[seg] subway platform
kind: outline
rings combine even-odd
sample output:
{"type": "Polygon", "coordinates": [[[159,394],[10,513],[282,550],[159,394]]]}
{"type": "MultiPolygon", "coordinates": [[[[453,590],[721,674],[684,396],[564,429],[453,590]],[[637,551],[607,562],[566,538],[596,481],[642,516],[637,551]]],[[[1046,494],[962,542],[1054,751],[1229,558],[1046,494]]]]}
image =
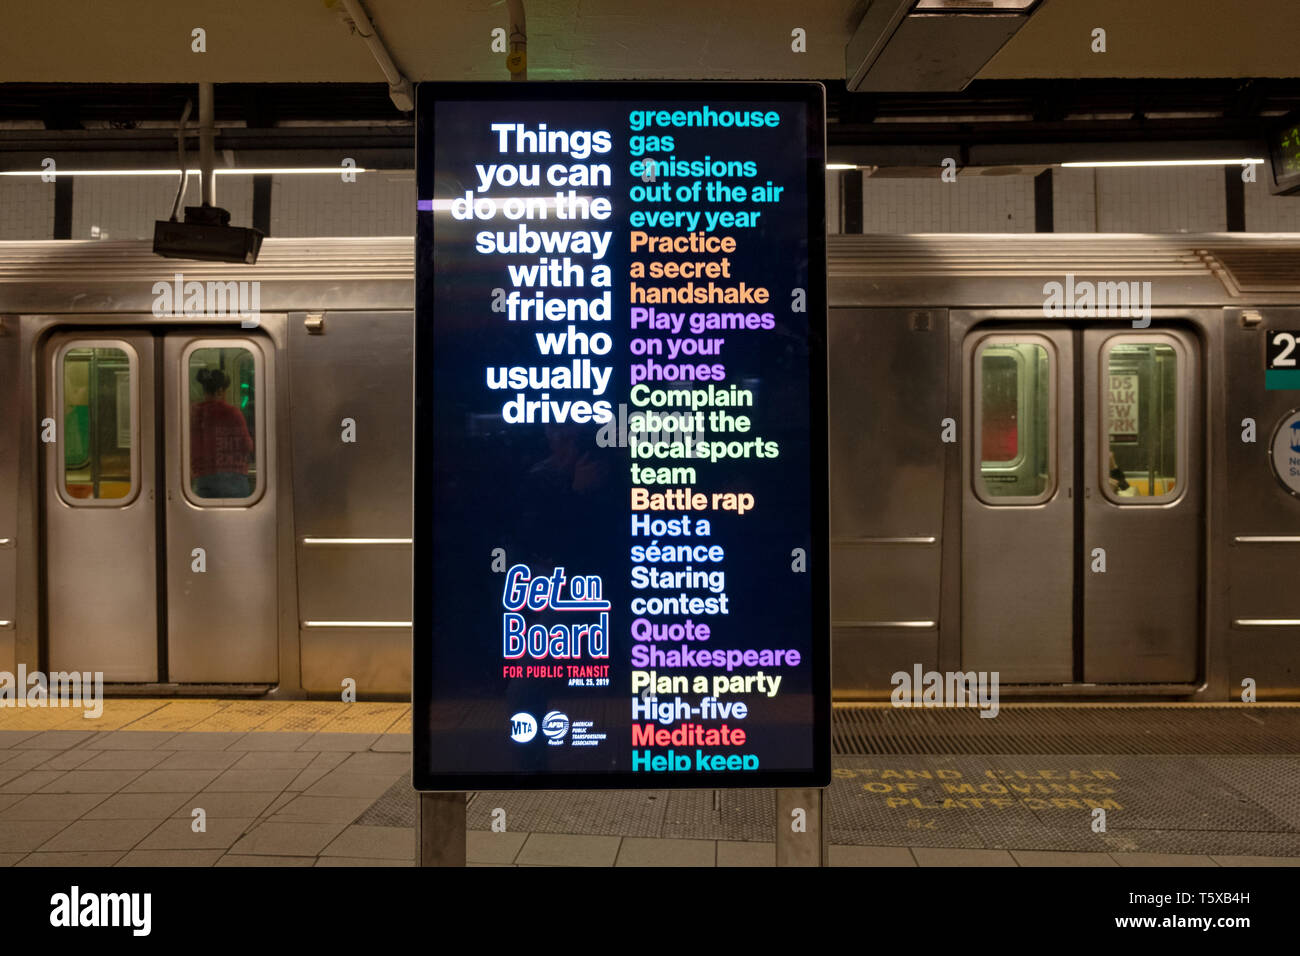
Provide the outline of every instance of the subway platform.
{"type": "MultiPolygon", "coordinates": [[[[834,774],[826,797],[831,866],[1300,866],[1300,704],[1011,704],[989,720],[974,710],[896,709],[884,704],[840,705],[834,714],[834,774]]],[[[109,699],[98,719],[86,720],[80,710],[0,708],[0,866],[411,866],[415,863],[417,797],[410,788],[410,706],[402,703],[185,699],[109,699]]],[[[468,795],[467,849],[469,865],[562,866],[761,866],[775,863],[775,814],[772,790],[480,793],[468,795]]]]}

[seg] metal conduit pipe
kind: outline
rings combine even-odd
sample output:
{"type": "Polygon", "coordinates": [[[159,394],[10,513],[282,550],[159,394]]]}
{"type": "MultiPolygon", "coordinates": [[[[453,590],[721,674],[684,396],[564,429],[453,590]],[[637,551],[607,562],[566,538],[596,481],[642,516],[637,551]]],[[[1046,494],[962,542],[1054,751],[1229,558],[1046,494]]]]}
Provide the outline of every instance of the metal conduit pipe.
{"type": "Polygon", "coordinates": [[[523,0],[507,0],[507,7],[509,24],[508,29],[508,35],[511,54],[523,54],[523,67],[517,72],[511,72],[511,81],[523,81],[527,79],[526,51],[527,38],[526,33],[526,23],[523,0]]]}
{"type": "Polygon", "coordinates": [[[210,83],[199,83],[200,157],[201,189],[201,206],[210,207],[215,204],[214,175],[214,85],[210,83]]]}
{"type": "Polygon", "coordinates": [[[406,78],[396,66],[361,4],[360,0],[341,0],[342,6],[351,23],[352,29],[365,43],[388,81],[390,98],[399,110],[407,112],[414,108],[413,89],[410,80],[406,78]]]}

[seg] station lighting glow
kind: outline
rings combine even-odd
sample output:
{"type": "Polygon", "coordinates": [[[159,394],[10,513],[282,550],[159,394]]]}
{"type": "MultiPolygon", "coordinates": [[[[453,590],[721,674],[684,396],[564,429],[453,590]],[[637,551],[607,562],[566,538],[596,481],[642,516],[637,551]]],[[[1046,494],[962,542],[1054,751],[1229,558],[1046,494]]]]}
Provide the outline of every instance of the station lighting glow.
{"type": "Polygon", "coordinates": [[[834,170],[854,170],[860,168],[855,164],[828,163],[825,168],[829,171],[834,170]]]}
{"type": "Polygon", "coordinates": [[[1262,164],[1266,160],[1255,158],[1241,158],[1235,159],[1160,160],[1108,161],[1065,162],[1058,164],[1062,167],[1078,168],[1083,167],[1151,167],[1174,166],[1232,166],[1248,164],[1253,165],[1262,164]]]}
{"type": "MultiPolygon", "coordinates": [[[[180,169],[77,170],[54,169],[50,170],[20,170],[0,171],[0,176],[39,177],[45,175],[72,176],[179,176],[180,169]]],[[[213,171],[216,175],[278,175],[363,173],[371,171],[363,167],[346,167],[342,165],[329,167],[282,167],[260,168],[218,168],[213,171]]],[[[199,175],[200,169],[186,169],[186,175],[199,175]]]]}

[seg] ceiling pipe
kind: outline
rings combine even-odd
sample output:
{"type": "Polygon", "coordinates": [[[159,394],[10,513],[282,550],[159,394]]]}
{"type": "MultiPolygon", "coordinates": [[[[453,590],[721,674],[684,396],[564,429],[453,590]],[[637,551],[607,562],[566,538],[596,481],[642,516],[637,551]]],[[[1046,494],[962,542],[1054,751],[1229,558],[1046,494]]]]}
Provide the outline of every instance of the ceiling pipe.
{"type": "Polygon", "coordinates": [[[525,14],[522,0],[507,0],[507,6],[509,25],[508,31],[511,55],[519,54],[522,58],[522,68],[517,72],[511,72],[511,81],[525,81],[527,77],[526,47],[527,43],[525,14]]]}
{"type": "Polygon", "coordinates": [[[354,33],[363,39],[388,82],[390,99],[401,112],[408,112],[414,109],[413,88],[411,83],[396,66],[359,0],[341,0],[342,7],[345,12],[345,19],[354,33]]]}
{"type": "Polygon", "coordinates": [[[214,83],[199,83],[200,172],[201,176],[201,206],[210,207],[215,204],[214,147],[215,124],[214,119],[214,83]]]}

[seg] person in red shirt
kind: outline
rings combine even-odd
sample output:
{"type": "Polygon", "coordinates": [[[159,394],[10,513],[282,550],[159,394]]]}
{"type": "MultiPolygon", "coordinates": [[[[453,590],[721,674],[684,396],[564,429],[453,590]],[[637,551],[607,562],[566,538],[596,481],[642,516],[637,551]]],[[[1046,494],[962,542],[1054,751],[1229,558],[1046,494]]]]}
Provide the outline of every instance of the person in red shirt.
{"type": "Polygon", "coordinates": [[[248,471],[249,459],[254,450],[254,444],[242,414],[223,399],[230,377],[220,369],[201,369],[195,376],[204,390],[204,400],[191,406],[190,440],[190,458],[192,489],[199,497],[224,499],[247,498],[251,492],[248,471]]]}

